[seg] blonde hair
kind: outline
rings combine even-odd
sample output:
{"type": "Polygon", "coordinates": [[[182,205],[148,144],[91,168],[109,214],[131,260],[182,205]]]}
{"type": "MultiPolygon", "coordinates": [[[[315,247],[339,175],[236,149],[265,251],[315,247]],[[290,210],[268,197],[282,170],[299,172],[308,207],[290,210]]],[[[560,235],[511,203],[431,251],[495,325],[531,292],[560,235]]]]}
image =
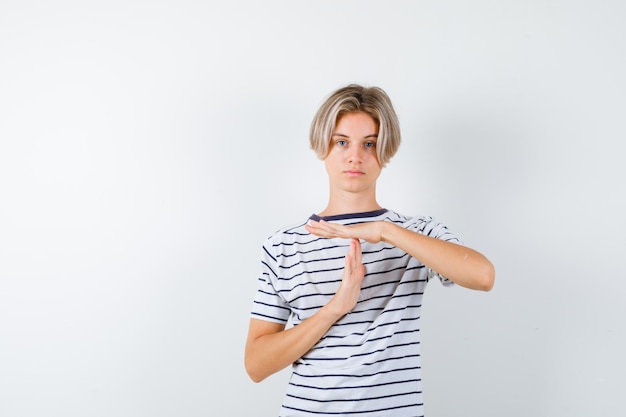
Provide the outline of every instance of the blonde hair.
{"type": "Polygon", "coordinates": [[[401,142],[401,137],[398,117],[388,96],[380,87],[366,87],[355,84],[350,84],[337,90],[329,95],[319,108],[312,121],[309,134],[310,145],[320,159],[325,159],[329,151],[332,134],[339,119],[348,112],[363,112],[371,116],[378,126],[377,155],[380,164],[383,168],[395,154],[401,142]]]}

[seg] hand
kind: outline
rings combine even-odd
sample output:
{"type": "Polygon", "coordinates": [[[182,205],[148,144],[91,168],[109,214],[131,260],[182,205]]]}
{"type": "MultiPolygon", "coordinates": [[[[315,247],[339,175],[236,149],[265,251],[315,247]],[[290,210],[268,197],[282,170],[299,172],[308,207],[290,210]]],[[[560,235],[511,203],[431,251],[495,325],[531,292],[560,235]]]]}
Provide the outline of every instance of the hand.
{"type": "Polygon", "coordinates": [[[377,243],[382,241],[384,222],[380,221],[374,222],[369,222],[347,226],[334,223],[330,223],[323,220],[317,221],[313,220],[309,220],[305,227],[308,232],[316,236],[330,238],[362,239],[371,243],[377,243]]]}
{"type": "Polygon", "coordinates": [[[342,317],[354,308],[360,296],[361,290],[361,286],[365,273],[365,268],[362,262],[362,252],[360,243],[358,239],[351,239],[349,252],[345,258],[345,265],[340,286],[335,295],[331,300],[326,307],[332,311],[337,318],[342,317]]]}

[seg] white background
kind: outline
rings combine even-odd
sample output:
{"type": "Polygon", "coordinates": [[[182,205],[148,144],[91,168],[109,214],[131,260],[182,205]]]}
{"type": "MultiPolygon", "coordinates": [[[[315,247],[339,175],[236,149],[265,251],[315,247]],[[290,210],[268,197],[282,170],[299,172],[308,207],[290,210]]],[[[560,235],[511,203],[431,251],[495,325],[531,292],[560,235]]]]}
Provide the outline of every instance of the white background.
{"type": "Polygon", "coordinates": [[[257,385],[249,381],[243,367],[243,352],[252,297],[256,288],[261,244],[270,233],[324,208],[327,199],[324,166],[308,148],[307,135],[312,116],[326,94],[350,81],[381,86],[389,93],[400,115],[404,142],[379,181],[379,203],[402,213],[433,215],[494,262],[497,272],[496,287],[488,294],[430,285],[423,311],[423,350],[426,409],[429,416],[604,416],[625,414],[623,399],[626,342],[624,331],[625,176],[623,143],[626,138],[626,3],[619,1],[187,1],[1,1],[0,8],[0,415],[4,417],[41,416],[275,416],[287,379],[286,370],[257,385]]]}

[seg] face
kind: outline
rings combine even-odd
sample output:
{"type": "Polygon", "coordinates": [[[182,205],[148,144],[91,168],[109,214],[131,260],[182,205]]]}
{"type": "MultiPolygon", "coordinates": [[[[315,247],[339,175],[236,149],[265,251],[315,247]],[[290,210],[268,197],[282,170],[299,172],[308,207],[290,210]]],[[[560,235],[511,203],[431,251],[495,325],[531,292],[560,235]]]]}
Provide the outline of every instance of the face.
{"type": "Polygon", "coordinates": [[[376,150],[378,131],[378,125],[371,116],[363,112],[351,112],[343,115],[338,121],[332,135],[329,152],[324,161],[330,180],[331,187],[336,191],[343,191],[353,193],[375,193],[375,185],[382,169],[378,160],[376,150]]]}

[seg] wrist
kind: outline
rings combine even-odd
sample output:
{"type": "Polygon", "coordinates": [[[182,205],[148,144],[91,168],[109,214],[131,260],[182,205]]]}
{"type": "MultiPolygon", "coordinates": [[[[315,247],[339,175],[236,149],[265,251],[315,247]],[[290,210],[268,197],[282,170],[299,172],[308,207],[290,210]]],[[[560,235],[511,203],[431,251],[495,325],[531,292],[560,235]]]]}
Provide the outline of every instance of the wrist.
{"type": "Polygon", "coordinates": [[[318,312],[321,316],[322,320],[329,324],[334,324],[351,310],[341,302],[336,295],[325,305],[318,312]]]}
{"type": "Polygon", "coordinates": [[[394,225],[392,223],[385,221],[381,221],[380,230],[380,240],[381,242],[390,243],[390,239],[391,229],[394,225]]]}
{"type": "Polygon", "coordinates": [[[335,307],[337,303],[332,298],[326,305],[324,305],[318,312],[318,313],[324,321],[332,325],[333,324],[343,317],[346,313],[335,307]]]}

